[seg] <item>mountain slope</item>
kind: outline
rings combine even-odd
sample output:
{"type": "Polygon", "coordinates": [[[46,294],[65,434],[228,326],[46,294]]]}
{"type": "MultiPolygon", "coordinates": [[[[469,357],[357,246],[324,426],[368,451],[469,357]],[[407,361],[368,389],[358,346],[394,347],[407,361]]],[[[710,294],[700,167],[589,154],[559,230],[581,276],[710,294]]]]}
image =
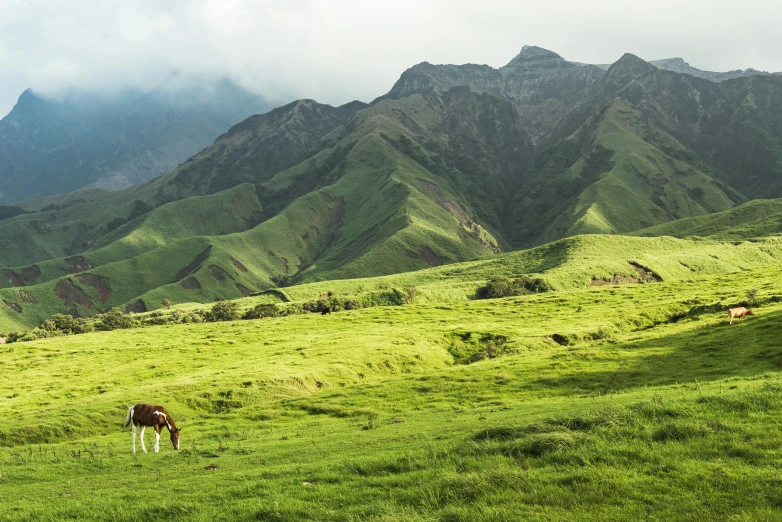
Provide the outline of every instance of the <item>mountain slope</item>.
{"type": "Polygon", "coordinates": [[[74,93],[61,100],[46,99],[29,90],[24,92],[11,112],[0,121],[0,203],[63,193],[87,186],[116,190],[155,178],[169,171],[206,146],[232,125],[255,113],[264,112],[270,108],[268,102],[227,81],[214,83],[163,86],[146,94],[131,90],[111,95],[98,95],[87,93],[74,93]]]}
{"type": "Polygon", "coordinates": [[[705,236],[725,240],[743,240],[782,235],[782,200],[755,200],[725,211],[701,216],[692,217],[662,224],[634,232],[633,235],[648,237],[655,236],[672,236],[676,237],[705,236]]]}
{"type": "Polygon", "coordinates": [[[718,83],[684,74],[661,70],[633,55],[626,54],[608,70],[592,97],[559,121],[552,135],[556,137],[568,136],[607,103],[619,96],[627,99],[706,163],[719,178],[748,199],[775,197],[782,197],[782,75],[756,75],[728,80],[718,83]]]}
{"type": "Polygon", "coordinates": [[[704,165],[693,160],[690,153],[676,140],[664,132],[627,100],[616,98],[572,135],[537,157],[535,173],[526,180],[516,195],[511,212],[517,233],[513,242],[522,245],[540,244],[566,236],[587,233],[623,233],[670,220],[724,210],[733,206],[733,201],[704,165]]]}
{"type": "MultiPolygon", "coordinates": [[[[162,201],[186,190],[181,184],[182,177],[205,174],[203,180],[220,179],[217,164],[258,184],[239,185],[229,191],[174,201],[125,219],[115,229],[103,224],[102,233],[80,255],[6,269],[9,288],[0,293],[18,322],[34,323],[59,310],[86,317],[116,305],[133,311],[157,307],[164,298],[176,301],[210,301],[217,297],[235,297],[282,284],[333,277],[350,277],[386,274],[490,255],[500,250],[500,244],[470,203],[453,188],[453,183],[468,181],[442,157],[421,150],[408,156],[403,150],[418,140],[438,142],[441,152],[457,146],[448,158],[457,160],[470,152],[458,152],[466,142],[485,147],[505,140],[504,127],[513,128],[514,120],[498,120],[495,102],[464,89],[449,96],[413,97],[401,102],[387,100],[356,114],[352,121],[320,139],[314,156],[267,179],[269,171],[233,168],[247,159],[240,152],[247,145],[236,128],[175,172],[148,184],[114,196],[129,198],[142,197],[162,201]],[[447,122],[450,108],[465,105],[476,109],[475,120],[484,122],[473,143],[456,139],[462,126],[447,122]],[[286,201],[282,209],[257,225],[266,209],[263,201],[277,197],[286,201]],[[434,129],[416,135],[410,113],[434,129]],[[438,165],[449,179],[427,169],[413,157],[438,165]],[[296,197],[296,190],[305,186],[305,194],[296,197]],[[207,226],[200,222],[217,217],[207,226]],[[21,276],[36,273],[35,278],[21,276]]],[[[38,212],[14,217],[0,224],[0,231],[43,218],[38,212]]],[[[69,212],[86,209],[87,202],[49,212],[69,212]]],[[[191,191],[210,191],[208,182],[189,185],[191,191]]],[[[258,146],[246,150],[263,150],[266,134],[258,133],[258,146]]],[[[285,140],[292,141],[297,137],[286,134],[285,140]]],[[[114,201],[108,208],[122,208],[114,201]]]]}
{"type": "Polygon", "coordinates": [[[466,85],[476,92],[484,92],[512,101],[518,112],[526,131],[536,143],[544,138],[556,121],[589,98],[605,72],[596,66],[579,66],[566,61],[557,54],[539,47],[525,46],[518,55],[505,66],[497,70],[485,65],[433,65],[425,62],[405,71],[386,96],[397,99],[417,93],[444,92],[454,87],[466,85]]]}

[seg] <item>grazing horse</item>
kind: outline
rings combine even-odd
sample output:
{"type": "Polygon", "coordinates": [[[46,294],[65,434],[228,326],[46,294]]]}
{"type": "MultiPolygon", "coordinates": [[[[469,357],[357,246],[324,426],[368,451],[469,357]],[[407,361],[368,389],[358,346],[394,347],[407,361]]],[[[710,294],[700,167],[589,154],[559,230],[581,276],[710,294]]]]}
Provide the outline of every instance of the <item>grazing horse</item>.
{"type": "Polygon", "coordinates": [[[328,306],[324,308],[323,309],[321,312],[322,315],[331,314],[332,312],[332,308],[329,306],[328,306]]]}
{"type": "Polygon", "coordinates": [[[180,440],[180,429],[176,427],[174,420],[168,413],[163,406],[156,406],[148,404],[140,403],[130,408],[129,408],[124,427],[132,426],[132,452],[136,453],[136,427],[141,426],[140,437],[142,450],[146,452],[144,441],[144,431],[147,426],[152,426],[156,433],[154,448],[155,453],[159,451],[159,447],[160,433],[163,427],[167,427],[170,433],[170,439],[175,450],[179,450],[180,440]]]}
{"type": "Polygon", "coordinates": [[[729,309],[729,315],[731,325],[734,318],[742,318],[742,319],[748,315],[756,315],[752,310],[742,307],[737,308],[729,309]]]}

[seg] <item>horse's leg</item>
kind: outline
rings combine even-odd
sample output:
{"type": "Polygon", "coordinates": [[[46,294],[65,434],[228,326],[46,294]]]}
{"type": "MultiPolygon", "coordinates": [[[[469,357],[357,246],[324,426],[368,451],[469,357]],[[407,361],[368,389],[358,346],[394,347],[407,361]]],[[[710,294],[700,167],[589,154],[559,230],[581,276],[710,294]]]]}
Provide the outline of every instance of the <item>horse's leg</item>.
{"type": "Polygon", "coordinates": [[[132,423],[131,422],[132,430],[132,452],[136,454],[136,425],[132,423]]]}
{"type": "Polygon", "coordinates": [[[154,426],[155,434],[155,441],[154,450],[157,454],[158,451],[159,453],[160,430],[161,430],[160,426],[156,425],[154,426]]]}
{"type": "Polygon", "coordinates": [[[140,437],[141,445],[143,452],[147,452],[144,441],[145,426],[142,425],[140,431],[140,437]]]}

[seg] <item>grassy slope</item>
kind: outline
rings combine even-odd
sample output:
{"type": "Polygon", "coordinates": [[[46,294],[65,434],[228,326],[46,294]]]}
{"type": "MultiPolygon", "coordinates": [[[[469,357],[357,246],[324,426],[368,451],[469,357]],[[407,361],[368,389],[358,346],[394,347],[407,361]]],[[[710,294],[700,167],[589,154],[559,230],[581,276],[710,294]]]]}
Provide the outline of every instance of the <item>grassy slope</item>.
{"type": "MultiPolygon", "coordinates": [[[[21,308],[21,313],[9,308],[2,313],[2,328],[11,329],[38,324],[53,313],[73,308],[54,295],[55,285],[67,278],[92,299],[92,304],[76,305],[75,310],[84,317],[113,306],[125,306],[141,297],[147,309],[158,307],[162,300],[212,302],[216,297],[230,298],[276,286],[275,281],[312,274],[340,277],[398,272],[444,262],[490,255],[497,242],[477,224],[466,224],[444,204],[425,194],[425,186],[436,186],[439,196],[451,203],[458,200],[450,191],[446,182],[394,150],[375,131],[359,139],[345,160],[345,172],[333,185],[298,198],[275,217],[247,231],[232,234],[193,236],[243,228],[247,215],[258,210],[260,204],[246,185],[215,195],[183,200],[164,206],[116,231],[117,237],[105,247],[84,255],[84,263],[95,266],[83,273],[104,278],[113,293],[108,300],[98,300],[94,289],[80,281],[81,276],[63,277],[63,259],[41,264],[42,283],[25,287],[23,291],[37,302],[25,304],[17,288],[2,291],[3,298],[21,308]],[[209,248],[208,256],[186,273],[185,268],[209,248]]],[[[470,211],[467,205],[457,203],[465,214],[470,211]]]]}
{"type": "Polygon", "coordinates": [[[679,282],[562,291],[525,297],[445,305],[418,305],[233,323],[161,327],[8,345],[0,355],[4,375],[0,458],[2,518],[62,518],[134,520],[158,515],[198,521],[228,516],[234,519],[516,520],[522,518],[577,520],[774,518],[778,497],[775,484],[782,431],[775,419],[782,406],[779,339],[782,305],[770,298],[782,294],[779,268],[766,268],[679,282]],[[128,406],[140,400],[165,404],[183,429],[182,450],[174,454],[164,437],[161,454],[130,456],[128,431],[119,429],[128,406]],[[741,302],[746,288],[759,287],[762,303],[757,316],[728,327],[723,309],[741,302]],[[479,351],[503,336],[504,356],[467,365],[455,364],[453,355],[479,351]],[[127,493],[157,495],[158,502],[131,506],[127,493]],[[552,342],[554,333],[572,340],[565,346],[552,342]]]}
{"type": "Polygon", "coordinates": [[[628,101],[617,98],[589,120],[575,133],[544,154],[538,173],[523,185],[516,196],[512,212],[520,234],[518,240],[522,243],[545,243],[561,237],[583,233],[624,233],[671,220],[728,209],[734,204],[709,174],[698,169],[707,169],[691,159],[687,150],[672,137],[661,130],[628,101]]]}
{"type": "Polygon", "coordinates": [[[741,240],[778,235],[782,230],[782,200],[754,200],[729,210],[709,215],[693,217],[659,225],[635,232],[632,235],[651,237],[668,235],[677,237],[698,236],[709,236],[713,238],[728,240],[741,240]]]}

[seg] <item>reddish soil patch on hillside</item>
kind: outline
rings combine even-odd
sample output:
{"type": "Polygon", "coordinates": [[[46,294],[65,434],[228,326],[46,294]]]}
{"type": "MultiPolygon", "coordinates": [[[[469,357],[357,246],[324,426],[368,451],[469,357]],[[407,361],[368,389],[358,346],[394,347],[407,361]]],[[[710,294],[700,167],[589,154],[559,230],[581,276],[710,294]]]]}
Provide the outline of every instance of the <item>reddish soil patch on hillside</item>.
{"type": "Polygon", "coordinates": [[[252,290],[249,289],[240,284],[236,284],[237,289],[241,292],[242,297],[246,297],[252,294],[252,290]]]}
{"type": "Polygon", "coordinates": [[[102,302],[105,302],[110,299],[112,295],[108,279],[92,274],[85,273],[77,276],[76,277],[79,282],[92,287],[96,290],[102,302]]]}
{"type": "Polygon", "coordinates": [[[70,263],[71,267],[62,269],[65,274],[72,274],[80,272],[91,269],[95,266],[86,262],[82,256],[73,256],[65,259],[66,263],[70,263]]]}
{"type": "Polygon", "coordinates": [[[234,265],[239,271],[243,272],[247,272],[247,270],[244,266],[244,265],[235,259],[231,258],[231,260],[234,265]]]}
{"type": "Polygon", "coordinates": [[[408,257],[422,261],[433,267],[440,266],[447,263],[448,259],[444,257],[438,255],[428,247],[424,247],[417,253],[412,252],[408,251],[406,253],[407,257],[408,257]]]}
{"type": "Polygon", "coordinates": [[[32,284],[41,274],[40,268],[36,265],[33,265],[29,267],[22,268],[21,273],[21,277],[22,281],[28,284],[32,284]]]}
{"type": "Polygon", "coordinates": [[[21,274],[17,274],[13,271],[9,269],[4,269],[0,271],[8,280],[13,286],[22,286],[25,284],[32,284],[41,274],[40,269],[37,265],[33,265],[21,269],[21,274]]]}
{"type": "Polygon", "coordinates": [[[92,308],[94,304],[87,294],[80,288],[74,285],[70,279],[65,279],[58,282],[54,289],[54,294],[58,297],[64,300],[66,306],[69,314],[75,317],[80,317],[77,306],[80,305],[86,308],[92,308]]]}
{"type": "Polygon", "coordinates": [[[180,281],[179,285],[183,288],[189,290],[200,289],[201,287],[200,283],[194,277],[191,277],[180,281]]]}
{"type": "Polygon", "coordinates": [[[433,183],[419,178],[415,179],[421,186],[426,194],[433,198],[435,202],[449,213],[458,219],[461,224],[464,225],[471,221],[465,210],[461,206],[459,203],[455,203],[448,198],[445,194],[443,194],[439,187],[433,183]]]}
{"type": "Polygon", "coordinates": [[[23,312],[22,311],[21,307],[17,304],[12,302],[10,302],[3,300],[4,304],[9,308],[19,313],[23,312]]]}
{"type": "Polygon", "coordinates": [[[318,237],[320,234],[320,229],[316,226],[312,225],[311,229],[315,237],[318,237]]]}
{"type": "Polygon", "coordinates": [[[21,276],[9,269],[4,269],[0,272],[8,279],[9,283],[15,286],[22,286],[22,281],[21,276]]]}
{"type": "Polygon", "coordinates": [[[629,263],[637,274],[637,277],[621,275],[614,275],[611,280],[597,279],[592,279],[589,286],[604,286],[629,284],[650,283],[658,282],[662,280],[658,275],[651,271],[634,262],[629,262],[629,263]]]}
{"type": "Polygon", "coordinates": [[[288,261],[287,259],[283,257],[281,260],[282,271],[285,273],[289,272],[288,271],[288,261]]]}
{"type": "Polygon", "coordinates": [[[329,210],[329,221],[331,225],[340,225],[343,219],[345,212],[345,207],[344,198],[341,196],[335,198],[324,192],[318,192],[324,201],[330,205],[332,205],[329,210]]]}
{"type": "Polygon", "coordinates": [[[35,304],[36,300],[34,296],[25,291],[20,289],[19,292],[19,297],[23,302],[28,303],[35,304]]]}
{"type": "Polygon", "coordinates": [[[217,265],[210,265],[211,274],[216,280],[220,281],[224,281],[227,279],[231,279],[230,275],[217,265]]]}
{"type": "Polygon", "coordinates": [[[142,313],[147,311],[147,308],[143,300],[137,298],[137,300],[127,305],[124,310],[125,313],[142,313]]]}
{"type": "Polygon", "coordinates": [[[182,269],[176,274],[176,280],[180,280],[191,274],[193,272],[200,267],[203,262],[209,255],[211,251],[211,244],[204,251],[199,254],[194,258],[192,262],[182,269]]]}

